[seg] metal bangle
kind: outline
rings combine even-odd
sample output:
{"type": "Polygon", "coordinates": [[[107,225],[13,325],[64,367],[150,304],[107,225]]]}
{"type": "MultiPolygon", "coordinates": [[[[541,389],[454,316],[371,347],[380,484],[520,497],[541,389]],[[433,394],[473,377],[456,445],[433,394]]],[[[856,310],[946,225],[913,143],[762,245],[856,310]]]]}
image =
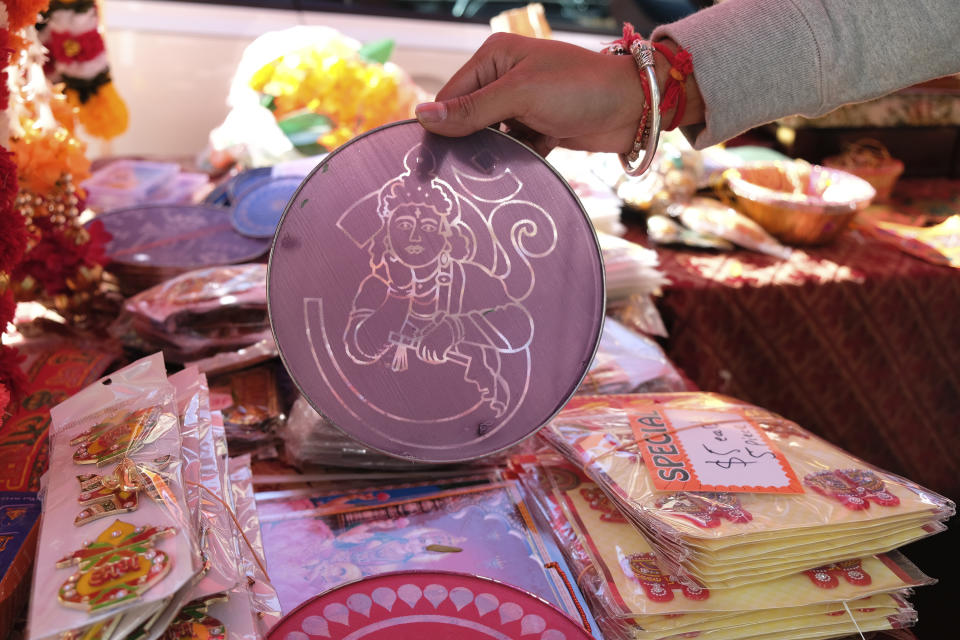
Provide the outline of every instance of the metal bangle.
{"type": "Polygon", "coordinates": [[[623,153],[619,154],[621,164],[625,172],[631,176],[638,176],[644,173],[652,164],[658,145],[661,128],[660,99],[659,89],[654,69],[654,48],[647,43],[637,40],[630,44],[630,53],[638,67],[638,72],[646,74],[649,88],[649,116],[645,125],[638,135],[629,154],[623,153]],[[645,150],[644,154],[638,165],[632,165],[639,159],[641,150],[645,150]]]}

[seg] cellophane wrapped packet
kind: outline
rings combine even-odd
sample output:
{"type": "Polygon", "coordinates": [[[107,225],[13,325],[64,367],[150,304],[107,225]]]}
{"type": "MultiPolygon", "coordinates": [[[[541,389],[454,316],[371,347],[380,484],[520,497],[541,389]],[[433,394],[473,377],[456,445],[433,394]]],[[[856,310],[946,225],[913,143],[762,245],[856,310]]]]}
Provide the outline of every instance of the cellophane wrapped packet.
{"type": "Polygon", "coordinates": [[[214,267],[188,272],[139,293],[125,302],[123,312],[112,328],[112,333],[136,348],[160,348],[171,361],[184,362],[207,357],[220,351],[237,349],[268,339],[270,335],[266,306],[266,265],[257,263],[214,267]]]}
{"type": "Polygon", "coordinates": [[[667,209],[667,213],[679,219],[684,226],[699,234],[722,238],[744,248],[786,260],[791,254],[791,249],[783,245],[750,218],[729,206],[711,198],[694,197],[688,202],[671,204],[667,209]]]}
{"type": "Polygon", "coordinates": [[[281,405],[276,363],[265,363],[244,370],[231,372],[210,379],[211,407],[222,414],[226,435],[232,456],[266,445],[272,445],[275,441],[275,431],[286,420],[281,405]]]}
{"type": "Polygon", "coordinates": [[[578,390],[577,394],[615,394],[649,392],[683,391],[687,389],[685,382],[658,344],[653,339],[633,331],[612,318],[606,317],[597,352],[593,362],[578,390]]]}
{"type": "Polygon", "coordinates": [[[661,288],[670,282],[659,268],[659,259],[655,251],[614,235],[600,232],[597,235],[604,262],[606,291],[608,304],[627,298],[634,294],[647,295],[659,295],[661,288]]]}
{"type": "Polygon", "coordinates": [[[289,463],[302,469],[318,466],[331,466],[357,468],[386,469],[412,469],[418,467],[419,463],[404,460],[381,453],[349,437],[316,411],[303,396],[299,396],[294,402],[287,419],[278,432],[284,443],[284,456],[289,463]]]}
{"type": "Polygon", "coordinates": [[[201,553],[207,568],[199,582],[190,593],[190,600],[200,599],[230,590],[240,582],[235,544],[235,530],[227,507],[214,438],[208,386],[205,376],[193,368],[186,368],[170,378],[176,389],[184,429],[185,457],[188,443],[196,448],[195,464],[188,465],[187,486],[187,499],[197,524],[197,537],[200,543],[201,553]]]}
{"type": "Polygon", "coordinates": [[[98,380],[51,410],[50,461],[27,630],[30,639],[52,638],[118,617],[122,625],[135,626],[155,614],[170,597],[195,578],[202,567],[184,490],[180,427],[173,386],[167,381],[162,355],[154,354],[98,380]]]}
{"type": "Polygon", "coordinates": [[[825,624],[833,626],[837,612],[846,614],[845,601],[853,612],[863,609],[879,622],[881,618],[895,617],[905,625],[915,614],[905,598],[907,589],[932,582],[898,553],[849,561],[841,567],[825,567],[816,572],[802,572],[767,583],[731,589],[708,589],[692,582],[685,582],[659,569],[650,546],[609,499],[582,471],[554,454],[544,453],[514,461],[512,466],[542,514],[548,521],[579,580],[579,585],[594,605],[594,611],[608,637],[661,639],[687,633],[712,637],[742,638],[776,629],[783,630],[805,620],[809,633],[825,624]],[[828,584],[819,578],[820,573],[829,577],[828,584]]]}
{"type": "Polygon", "coordinates": [[[225,458],[231,500],[242,535],[238,536],[237,544],[240,550],[240,572],[246,579],[245,583],[254,616],[255,629],[261,637],[265,637],[271,628],[282,616],[279,599],[276,590],[270,581],[254,491],[250,455],[244,455],[233,458],[225,458]]]}
{"type": "Polygon", "coordinates": [[[892,222],[880,221],[859,224],[860,228],[864,229],[880,240],[891,244],[912,255],[932,263],[960,268],[960,215],[952,215],[938,224],[927,227],[920,227],[892,222]]]}
{"type": "Polygon", "coordinates": [[[541,434],[594,481],[650,543],[663,569],[709,588],[733,587],[762,582],[851,558],[882,553],[945,529],[943,522],[955,513],[955,505],[948,499],[907,480],[875,468],[775,414],[732,398],[702,393],[575,397],[541,434]]]}

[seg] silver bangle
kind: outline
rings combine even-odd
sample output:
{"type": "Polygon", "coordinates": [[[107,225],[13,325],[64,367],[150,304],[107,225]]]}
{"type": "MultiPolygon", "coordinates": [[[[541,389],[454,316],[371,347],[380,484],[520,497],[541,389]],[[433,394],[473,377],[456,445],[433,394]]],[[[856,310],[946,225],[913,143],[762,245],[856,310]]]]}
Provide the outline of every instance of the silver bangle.
{"type": "MultiPolygon", "coordinates": [[[[649,106],[649,116],[639,131],[629,154],[625,153],[618,154],[623,170],[630,176],[638,176],[644,173],[653,162],[658,145],[661,128],[660,99],[659,89],[654,69],[654,48],[648,43],[637,40],[630,44],[630,53],[637,65],[639,73],[646,73],[648,82],[650,102],[649,106]],[[640,155],[641,151],[645,151],[641,160],[640,155]],[[640,158],[639,164],[633,165],[640,158]]],[[[621,49],[619,53],[627,53],[621,49]]]]}

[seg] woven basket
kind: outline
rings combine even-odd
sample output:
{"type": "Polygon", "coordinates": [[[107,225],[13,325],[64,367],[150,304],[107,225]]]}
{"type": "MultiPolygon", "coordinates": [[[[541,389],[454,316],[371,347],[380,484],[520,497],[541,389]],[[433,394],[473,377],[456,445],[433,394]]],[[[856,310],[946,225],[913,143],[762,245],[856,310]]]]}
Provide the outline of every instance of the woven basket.
{"type": "Polygon", "coordinates": [[[890,156],[889,152],[883,144],[873,139],[862,139],[848,146],[844,152],[838,155],[825,158],[823,162],[824,166],[841,170],[851,173],[869,182],[875,189],[877,194],[874,200],[875,204],[888,202],[893,189],[904,168],[903,162],[890,156]]]}

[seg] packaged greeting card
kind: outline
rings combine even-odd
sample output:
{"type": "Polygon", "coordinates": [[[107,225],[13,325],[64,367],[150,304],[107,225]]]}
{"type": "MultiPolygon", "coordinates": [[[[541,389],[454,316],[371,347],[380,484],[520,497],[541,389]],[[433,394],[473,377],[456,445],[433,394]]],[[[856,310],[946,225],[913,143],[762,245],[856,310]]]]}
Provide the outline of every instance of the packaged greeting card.
{"type": "Polygon", "coordinates": [[[756,634],[796,628],[815,635],[822,624],[835,625],[837,615],[846,616],[848,608],[863,621],[868,614],[878,619],[896,617],[905,625],[915,614],[903,596],[905,589],[932,582],[899,554],[863,558],[800,573],[774,581],[732,589],[714,589],[686,581],[660,569],[650,545],[630,524],[603,492],[577,468],[552,454],[528,456],[516,466],[523,484],[550,525],[608,637],[657,640],[672,637],[746,638],[756,634]]]}
{"type": "Polygon", "coordinates": [[[700,581],[706,587],[730,587],[764,581],[851,558],[885,552],[944,529],[942,522],[955,513],[953,502],[902,478],[876,469],[777,415],[737,400],[713,394],[679,393],[575,398],[544,431],[545,437],[594,480],[655,549],[659,561],[671,571],[700,581]]]}
{"type": "Polygon", "coordinates": [[[97,381],[51,410],[50,457],[28,624],[29,638],[48,638],[121,616],[125,625],[144,622],[194,578],[202,567],[185,493],[180,425],[173,386],[167,381],[162,357],[158,354],[136,362],[97,381]]]}

